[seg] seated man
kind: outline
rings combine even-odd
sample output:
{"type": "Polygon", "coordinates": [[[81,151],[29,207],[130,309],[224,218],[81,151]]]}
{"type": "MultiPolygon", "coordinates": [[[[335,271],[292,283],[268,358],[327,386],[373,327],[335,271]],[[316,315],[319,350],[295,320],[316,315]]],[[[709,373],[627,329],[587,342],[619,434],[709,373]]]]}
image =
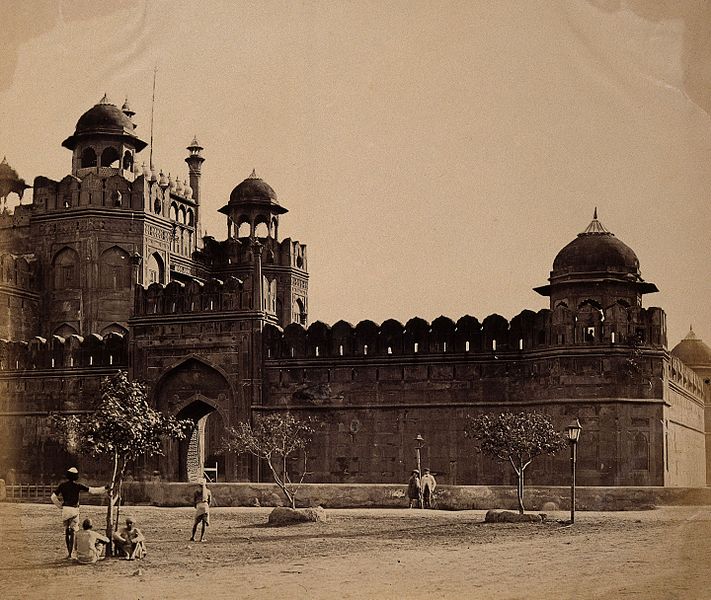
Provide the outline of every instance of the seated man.
{"type": "Polygon", "coordinates": [[[92,520],[88,518],[83,521],[82,530],[76,533],[74,537],[74,547],[77,561],[82,564],[92,564],[104,558],[104,545],[110,542],[108,538],[92,530],[93,525],[92,520]]]}
{"type": "Polygon", "coordinates": [[[113,535],[113,540],[118,553],[123,556],[128,560],[141,559],[146,555],[145,544],[145,539],[142,533],[138,528],[134,527],[134,520],[130,517],[126,519],[126,525],[113,535]]]}

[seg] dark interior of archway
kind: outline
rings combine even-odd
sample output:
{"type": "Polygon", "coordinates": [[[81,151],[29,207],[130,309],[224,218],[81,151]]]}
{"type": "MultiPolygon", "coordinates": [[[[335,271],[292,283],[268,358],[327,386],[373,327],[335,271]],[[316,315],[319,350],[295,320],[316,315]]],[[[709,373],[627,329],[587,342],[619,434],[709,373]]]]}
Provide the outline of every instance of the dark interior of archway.
{"type": "Polygon", "coordinates": [[[175,368],[164,377],[159,386],[156,398],[158,405],[162,411],[172,414],[181,419],[190,419],[196,426],[192,438],[176,443],[166,455],[162,470],[170,480],[183,481],[194,479],[196,475],[196,443],[199,448],[197,455],[203,458],[203,467],[214,468],[217,462],[218,479],[224,481],[225,469],[225,459],[220,449],[224,432],[224,423],[219,413],[215,408],[221,401],[226,403],[230,395],[228,383],[218,371],[196,359],[190,359],[175,368]]]}
{"type": "Polygon", "coordinates": [[[177,414],[177,418],[191,420],[195,425],[194,429],[186,439],[178,442],[177,471],[174,478],[186,481],[194,480],[203,473],[196,472],[195,452],[201,457],[197,464],[201,464],[203,468],[211,469],[216,468],[217,472],[208,471],[207,475],[212,481],[216,477],[224,481],[225,469],[225,458],[221,448],[224,435],[224,425],[220,414],[210,405],[197,399],[184,408],[177,414]]]}

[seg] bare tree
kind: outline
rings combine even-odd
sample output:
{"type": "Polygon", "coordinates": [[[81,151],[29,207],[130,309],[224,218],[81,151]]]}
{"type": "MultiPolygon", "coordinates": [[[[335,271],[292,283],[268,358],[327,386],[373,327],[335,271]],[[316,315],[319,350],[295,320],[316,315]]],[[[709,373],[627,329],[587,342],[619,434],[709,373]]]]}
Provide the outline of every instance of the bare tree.
{"type": "Polygon", "coordinates": [[[500,461],[509,462],[517,475],[517,489],[519,513],[524,514],[524,472],[536,456],[547,454],[554,454],[566,446],[566,439],[556,431],[548,417],[539,413],[522,412],[518,413],[505,412],[494,416],[485,414],[477,417],[467,416],[466,436],[476,441],[477,450],[500,461]]]}
{"type": "Polygon", "coordinates": [[[237,454],[248,453],[267,462],[275,482],[281,490],[291,508],[295,508],[296,495],[307,474],[307,451],[315,430],[313,425],[318,421],[312,417],[302,420],[296,418],[289,413],[276,413],[265,416],[256,416],[254,425],[244,422],[235,427],[228,428],[223,444],[225,450],[237,454]],[[289,460],[300,454],[302,458],[302,466],[293,476],[289,472],[289,460]]]}

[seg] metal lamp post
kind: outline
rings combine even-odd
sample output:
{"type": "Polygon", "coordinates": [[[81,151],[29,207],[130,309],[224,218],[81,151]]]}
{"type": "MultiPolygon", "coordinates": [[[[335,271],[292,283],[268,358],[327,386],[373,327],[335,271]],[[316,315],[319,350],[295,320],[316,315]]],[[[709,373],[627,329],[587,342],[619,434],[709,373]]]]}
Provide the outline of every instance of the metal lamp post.
{"type": "Polygon", "coordinates": [[[422,471],[421,466],[421,450],[424,445],[424,438],[418,433],[415,439],[415,445],[416,457],[417,469],[421,476],[422,471]]]}
{"type": "Polygon", "coordinates": [[[576,477],[577,446],[580,436],[582,428],[578,418],[574,422],[567,427],[566,435],[570,445],[571,451],[571,517],[570,519],[572,525],[575,520],[575,499],[576,477]]]}

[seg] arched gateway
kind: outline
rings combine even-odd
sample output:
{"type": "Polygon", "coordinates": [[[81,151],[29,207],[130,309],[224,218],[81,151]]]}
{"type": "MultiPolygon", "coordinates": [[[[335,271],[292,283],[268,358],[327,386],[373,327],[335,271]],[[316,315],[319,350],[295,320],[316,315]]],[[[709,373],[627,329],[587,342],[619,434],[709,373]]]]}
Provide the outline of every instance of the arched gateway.
{"type": "Polygon", "coordinates": [[[160,410],[174,415],[178,418],[192,420],[195,425],[188,439],[178,442],[173,441],[167,442],[164,462],[165,476],[174,481],[198,481],[202,476],[204,467],[214,468],[217,464],[218,479],[223,480],[233,472],[232,458],[225,457],[220,448],[226,425],[230,420],[235,402],[233,391],[225,375],[215,367],[198,358],[190,357],[172,368],[162,376],[155,387],[154,400],[160,410]]]}

